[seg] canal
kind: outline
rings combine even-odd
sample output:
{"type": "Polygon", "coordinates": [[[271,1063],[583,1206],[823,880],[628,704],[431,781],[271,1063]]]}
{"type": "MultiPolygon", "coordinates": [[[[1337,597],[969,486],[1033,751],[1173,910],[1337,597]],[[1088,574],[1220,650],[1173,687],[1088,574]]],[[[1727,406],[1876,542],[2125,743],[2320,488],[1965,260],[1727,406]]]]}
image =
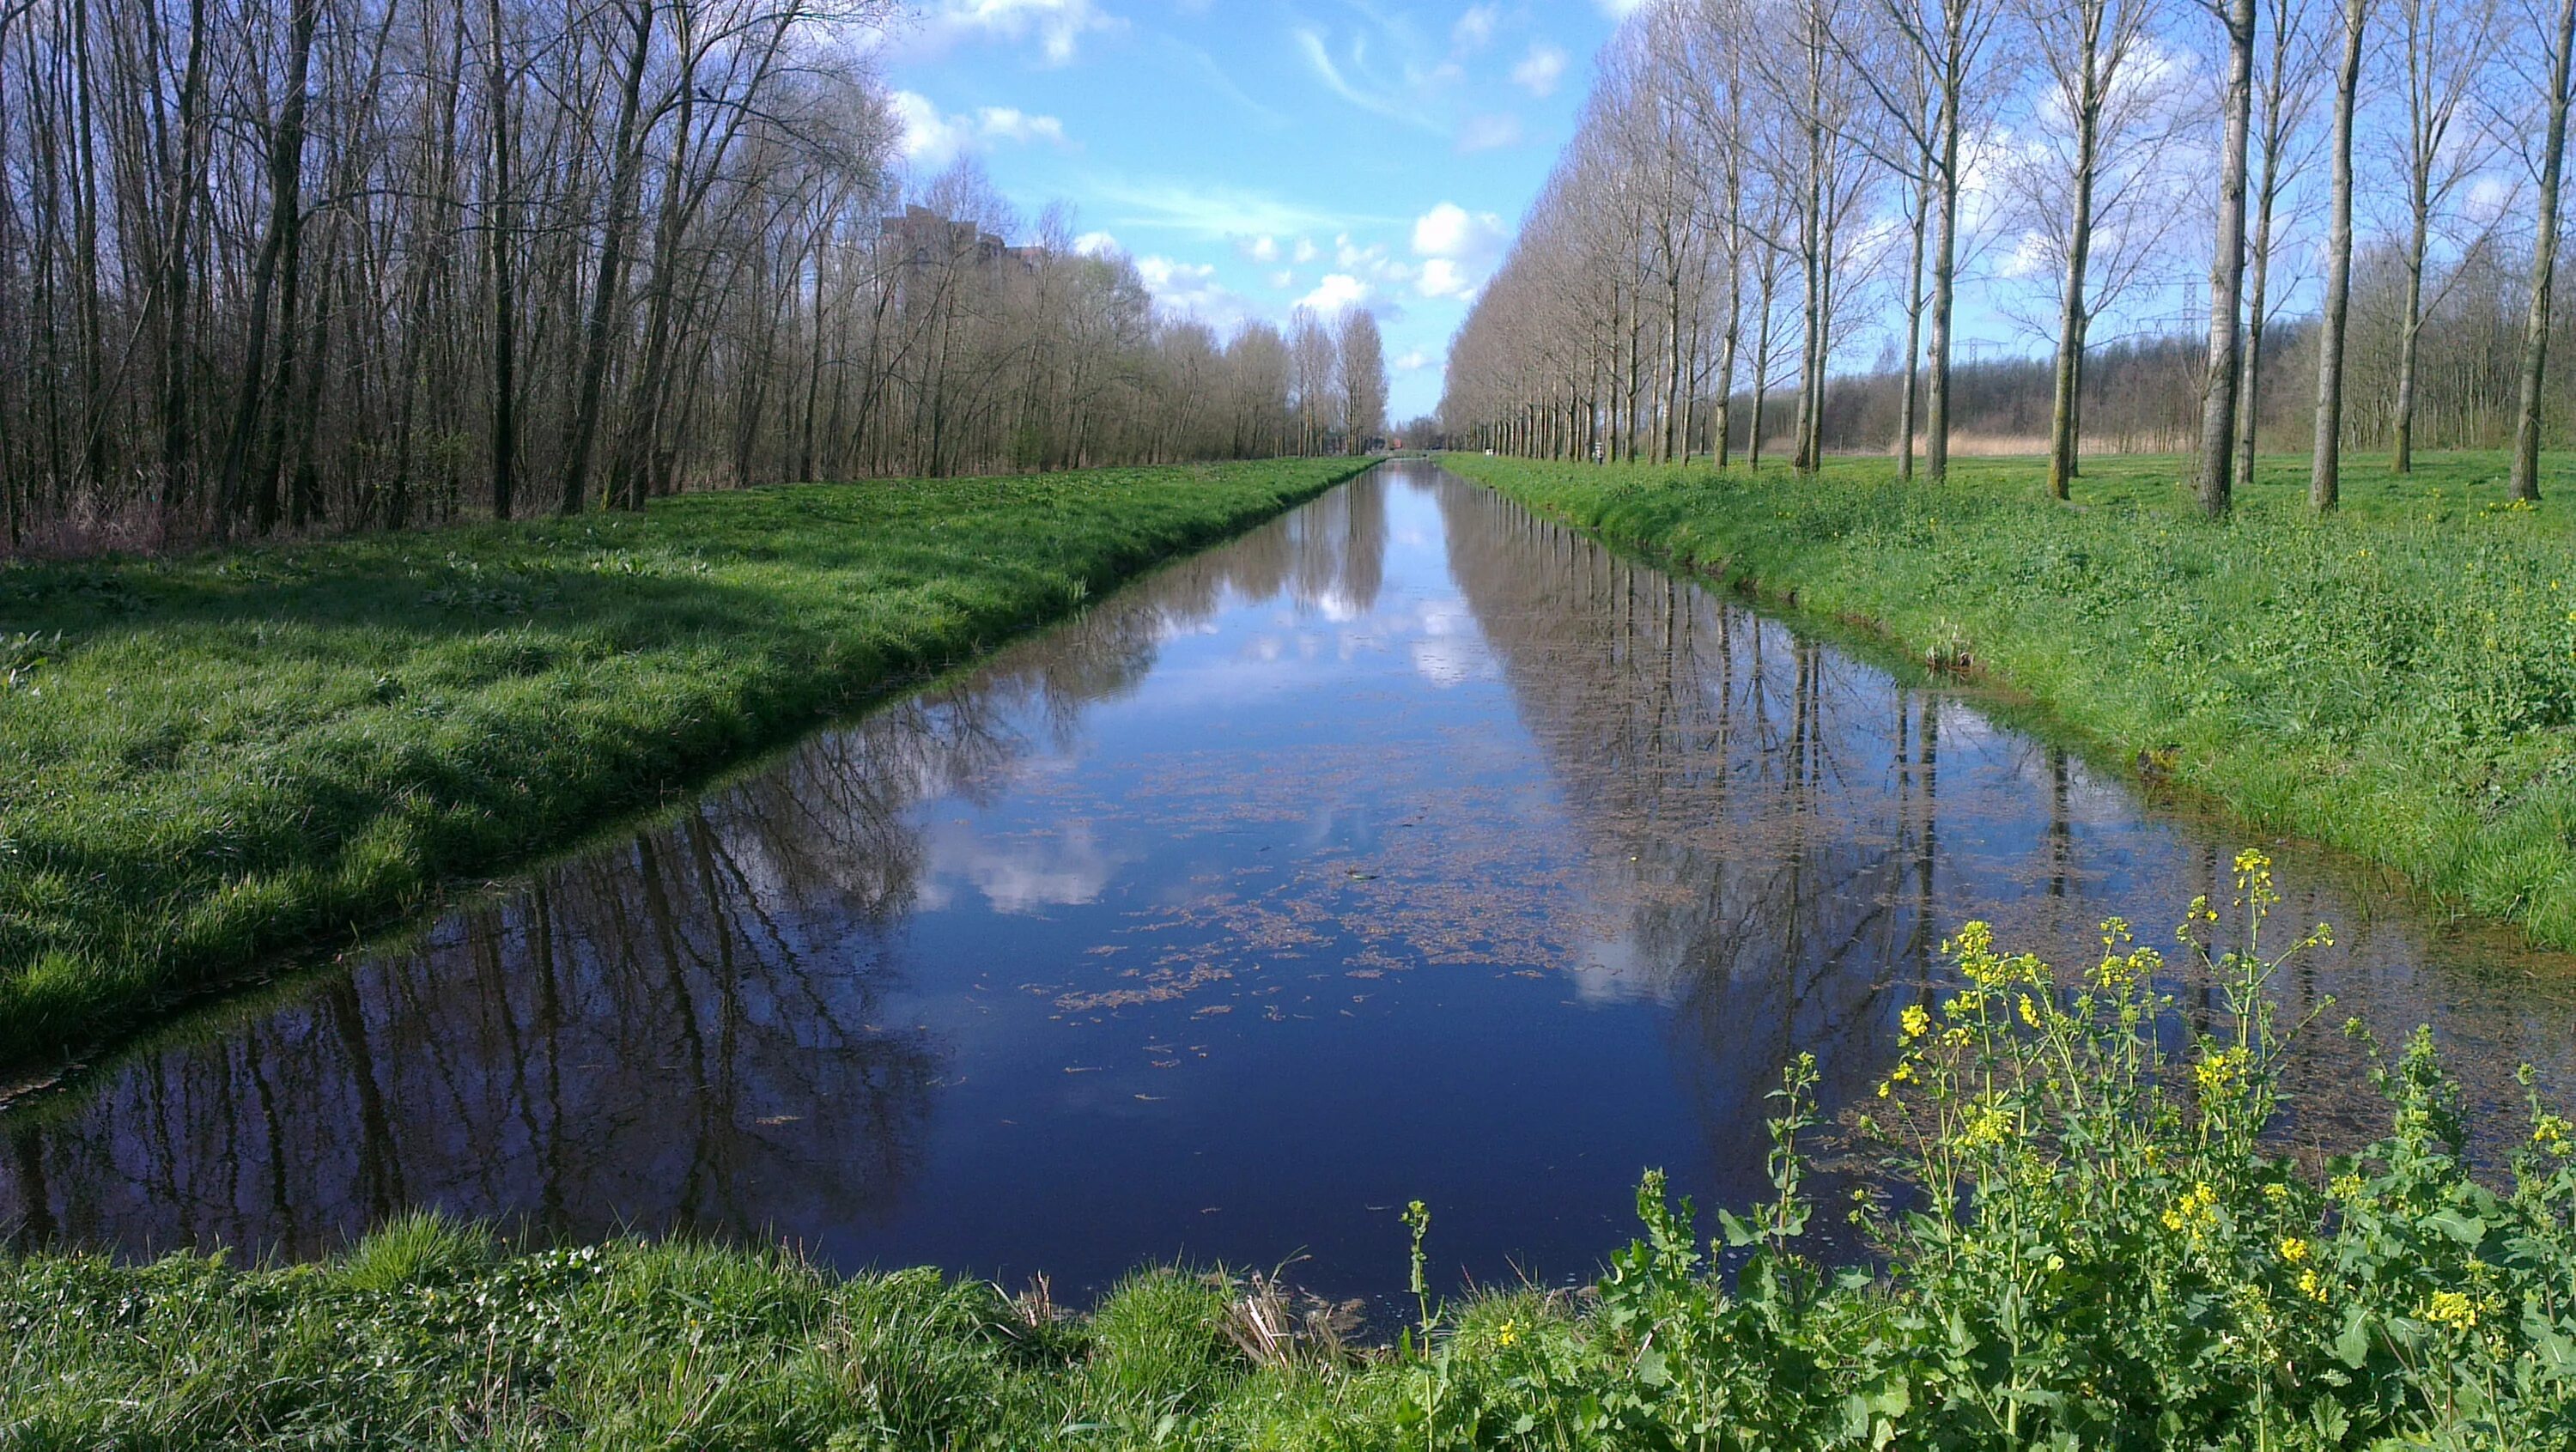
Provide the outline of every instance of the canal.
{"type": "MultiPolygon", "coordinates": [[[[1816,1053],[1828,1109],[1861,1103],[1891,1063],[1899,1013],[1946,985],[1939,943],[1969,917],[2068,966],[2090,964],[2099,920],[2124,914],[2157,942],[2196,893],[2224,903],[2243,831],[2021,729],[1973,691],[1907,676],[1603,549],[1426,463],[1397,463],[1138,584],[953,680],[818,737],[658,824],[549,866],[386,949],[197,1018],[0,1123],[0,1224],[30,1242],[314,1255],[404,1207],[432,1206],[561,1238],[676,1230],[785,1240],[844,1270],[929,1263],[1014,1284],[1043,1271],[1070,1301],[1151,1260],[1273,1268],[1337,1296],[1402,1291],[1407,1200],[1433,1207],[1432,1261],[1446,1283],[1584,1279],[1629,1232],[1637,1174],[1657,1165],[1705,1206],[1763,1193],[1766,1096],[1789,1055],[1816,1053]]],[[[2518,1107],[2517,1063],[2569,1084],[2576,969],[2494,934],[2428,921],[2346,861],[2281,843],[2285,923],[2334,922],[2339,944],[2296,965],[2277,985],[2305,1032],[2294,1139],[2341,1144],[2379,1122],[2340,1023],[2354,1014],[2388,1037],[2432,1022],[2478,1104],[2518,1107]]],[[[2175,1030],[2216,1022],[2210,986],[2177,971],[2175,1030]]]]}

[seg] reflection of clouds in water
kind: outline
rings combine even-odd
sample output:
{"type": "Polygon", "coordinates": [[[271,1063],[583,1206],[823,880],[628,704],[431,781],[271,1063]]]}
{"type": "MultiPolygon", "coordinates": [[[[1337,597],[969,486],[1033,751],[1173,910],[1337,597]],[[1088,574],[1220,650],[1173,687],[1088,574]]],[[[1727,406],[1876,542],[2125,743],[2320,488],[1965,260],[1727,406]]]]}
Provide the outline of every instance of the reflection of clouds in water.
{"type": "Polygon", "coordinates": [[[1593,1005],[1630,1001],[1642,998],[1668,996],[1657,989],[1661,975],[1632,936],[1614,938],[1581,944],[1579,956],[1557,966],[1581,1002],[1593,1005]]]}
{"type": "Polygon", "coordinates": [[[1417,611],[1420,632],[1428,637],[1441,638],[1477,634],[1476,617],[1463,599],[1450,597],[1422,602],[1417,611]]]}
{"type": "Polygon", "coordinates": [[[1495,661],[1478,641],[1452,638],[1434,638],[1416,641],[1410,649],[1415,670],[1435,686],[1446,689],[1477,679],[1491,679],[1497,674],[1495,661]]]}
{"type": "Polygon", "coordinates": [[[1195,619],[1167,613],[1159,618],[1152,633],[1156,645],[1167,645],[1184,638],[1217,636],[1223,633],[1225,626],[1221,618],[1213,614],[1195,619]]]}
{"type": "Polygon", "coordinates": [[[1411,602],[1407,609],[1383,617],[1391,632],[1418,636],[1409,647],[1414,670],[1435,686],[1445,689],[1478,679],[1496,679],[1498,667],[1482,638],[1474,615],[1465,600],[1454,595],[1411,602]]]}
{"type": "Polygon", "coordinates": [[[1362,600],[1346,590],[1332,589],[1321,593],[1309,602],[1311,610],[1325,621],[1336,624],[1345,624],[1370,617],[1374,612],[1374,602],[1362,600]]]}
{"type": "Polygon", "coordinates": [[[1059,833],[996,838],[953,824],[932,831],[930,869],[918,897],[922,908],[939,911],[956,903],[955,884],[961,881],[981,893],[994,911],[1008,915],[1028,915],[1048,907],[1085,905],[1098,900],[1124,859],[1103,850],[1088,822],[1076,821],[1059,833]]]}

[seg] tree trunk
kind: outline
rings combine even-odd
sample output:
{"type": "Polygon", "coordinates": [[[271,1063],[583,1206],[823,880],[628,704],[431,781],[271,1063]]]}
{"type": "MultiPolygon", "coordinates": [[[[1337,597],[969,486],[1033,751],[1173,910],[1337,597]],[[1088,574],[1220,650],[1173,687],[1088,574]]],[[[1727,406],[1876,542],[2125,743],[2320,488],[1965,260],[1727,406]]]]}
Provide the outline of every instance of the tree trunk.
{"type": "Polygon", "coordinates": [[[2220,182],[2220,205],[2209,292],[2209,340],[2198,465],[2197,496],[2204,514],[2213,519],[2225,516],[2231,505],[2238,375],[2241,364],[2240,314],[2244,273],[2248,134],[2250,129],[2251,71],[2257,0],[2225,0],[2224,24],[2228,34],[2230,55],[2220,182]]]}
{"type": "Polygon", "coordinates": [[[2398,380],[2393,425],[2393,472],[2403,475],[2412,473],[2414,415],[2416,410],[2420,361],[2419,340],[2423,322],[2424,271],[2429,244],[2430,200],[2419,188],[2410,200],[2413,212],[2405,268],[2405,302],[2399,337],[2398,380]]]}
{"type": "Polygon", "coordinates": [[[613,326],[622,281],[626,225],[641,167],[641,149],[635,137],[643,77],[649,61],[656,0],[631,0],[632,39],[612,141],[611,172],[600,256],[583,333],[583,353],[559,512],[569,515],[579,512],[586,500],[589,465],[598,432],[613,326]]]}
{"type": "Polygon", "coordinates": [[[1945,75],[1935,174],[1940,193],[1940,210],[1932,269],[1930,352],[1927,381],[1925,459],[1927,481],[1937,486],[1946,482],[1949,453],[1951,364],[1959,202],[1959,162],[1961,89],[1963,82],[1954,67],[1945,75]]]}
{"type": "Polygon", "coordinates": [[[485,9],[490,56],[488,82],[491,168],[486,199],[488,256],[490,275],[491,367],[490,498],[495,519],[512,519],[515,501],[515,469],[518,447],[515,326],[517,307],[513,278],[511,92],[504,41],[504,20],[500,0],[487,0],[485,9]]]}
{"type": "Polygon", "coordinates": [[[1924,299],[1922,282],[1930,200],[1929,176],[1918,180],[1910,234],[1906,303],[1905,355],[1899,404],[1898,481],[1911,483],[1915,470],[1915,439],[1919,429],[1915,403],[1920,385],[1924,299]]]}
{"type": "Polygon", "coordinates": [[[2333,511],[2339,504],[2339,454],[2342,430],[2345,336],[2349,308],[2353,201],[2353,131],[2368,0],[2345,0],[2345,44],[2337,82],[2332,161],[2333,170],[2328,277],[2321,322],[2317,404],[2310,487],[2310,506],[2320,513],[2333,511]]]}
{"type": "Polygon", "coordinates": [[[2091,241],[2100,105],[2096,56],[2089,42],[2083,56],[2082,104],[2077,108],[2074,189],[2060,310],[2058,350],[2053,385],[2049,482],[2050,495],[2059,500],[2069,500],[2081,450],[2078,417],[2081,369],[2088,304],[2086,295],[2091,241]]]}
{"type": "Polygon", "coordinates": [[[2541,413],[2559,226],[2560,191],[2569,107],[2571,49],[2576,51],[2576,0],[2563,0],[2555,31],[2533,266],[2522,361],[2519,405],[2509,493],[2515,501],[2535,502],[2540,498],[2539,471],[2541,413]]]}
{"type": "MultiPolygon", "coordinates": [[[[259,401],[266,387],[266,354],[273,289],[282,268],[288,275],[291,293],[300,261],[301,173],[310,58],[318,20],[319,0],[294,0],[290,23],[287,76],[272,134],[268,160],[270,203],[268,230],[254,271],[249,326],[233,418],[224,453],[218,498],[217,532],[226,536],[240,504],[252,437],[257,430],[259,401]]],[[[254,515],[254,530],[267,534],[277,521],[274,488],[262,489],[254,515]]],[[[282,359],[279,386],[281,394],[289,382],[282,359]]],[[[291,306],[283,327],[294,328],[291,306]]]]}

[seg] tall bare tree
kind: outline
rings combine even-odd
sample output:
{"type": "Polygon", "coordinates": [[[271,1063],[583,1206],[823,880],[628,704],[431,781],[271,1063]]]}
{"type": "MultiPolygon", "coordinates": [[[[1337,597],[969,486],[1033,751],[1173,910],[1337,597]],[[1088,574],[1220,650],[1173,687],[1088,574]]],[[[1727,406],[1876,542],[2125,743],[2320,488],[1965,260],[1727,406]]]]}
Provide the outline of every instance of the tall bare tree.
{"type": "Polygon", "coordinates": [[[2212,519],[2226,514],[2231,506],[2236,414],[2241,365],[2242,289],[2246,264],[2247,160],[2258,0],[2200,0],[2220,24],[2227,52],[2227,75],[2223,103],[2223,137],[2219,156],[2218,205],[2207,300],[2209,335],[2195,490],[2204,513],[2212,519]]]}
{"type": "Polygon", "coordinates": [[[2343,48],[2336,83],[2331,148],[2333,173],[2327,281],[2319,337],[2318,389],[2309,502],[2320,513],[2338,508],[2343,415],[2344,371],[2353,243],[2353,135],[2370,0],[2345,0],[2343,48]]]}
{"type": "Polygon", "coordinates": [[[2539,466],[2543,397],[2552,311],[2555,263],[2559,244],[2561,183],[2571,95],[2571,53],[2576,53],[2576,0],[2560,0],[2554,21],[2548,22],[2540,37],[2546,88],[2542,101],[2544,115],[2537,170],[2538,198],[2509,491],[2515,501],[2534,502],[2540,497],[2539,466]]]}

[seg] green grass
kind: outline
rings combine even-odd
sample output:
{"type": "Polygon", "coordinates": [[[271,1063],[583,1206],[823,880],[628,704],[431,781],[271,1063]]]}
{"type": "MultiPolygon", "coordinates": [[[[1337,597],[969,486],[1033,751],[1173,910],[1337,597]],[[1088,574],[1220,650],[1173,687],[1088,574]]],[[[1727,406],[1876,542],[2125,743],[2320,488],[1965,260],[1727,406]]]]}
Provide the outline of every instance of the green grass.
{"type": "Polygon", "coordinates": [[[0,566],[0,1065],[29,1066],[87,1046],[273,957],[346,942],[430,905],[451,884],[528,862],[751,753],[1072,609],[1154,562],[1230,534],[1355,472],[1352,462],[1324,460],[857,486],[809,486],[670,498],[640,514],[457,529],[149,561],[0,566]]]}
{"type": "Polygon", "coordinates": [[[1775,468],[1758,475],[1450,456],[1449,465],[1602,539],[1871,630],[1925,657],[1956,658],[2120,758],[2166,752],[2174,774],[2260,827],[2318,839],[2385,865],[2445,904],[2518,924],[2540,944],[2576,948],[2576,513],[2563,489],[2531,512],[2505,507],[2502,455],[2436,455],[2405,480],[2365,465],[2349,473],[2341,515],[2321,522],[2304,509],[2305,460],[2267,459],[2230,520],[2212,525],[2191,512],[2172,458],[2092,460],[2071,508],[2046,499],[2038,460],[1960,460],[1948,486],[1899,486],[1885,461],[1837,460],[1814,482],[1775,468]]]}
{"type": "MultiPolygon", "coordinates": [[[[136,1266],[65,1254],[0,1255],[0,1449],[138,1448],[1243,1449],[1247,1452],[1907,1448],[2563,1449],[2576,1434],[2576,1130],[2537,1101],[2504,1190],[2472,1178],[2461,1157],[2468,1108],[2422,1039],[2378,1066],[2393,1128],[2377,1143],[2316,1166],[2267,1154],[2285,1032],[2255,1005],[2297,952],[2242,957],[2210,942],[2200,917],[2183,938],[2230,989],[2218,1037],[2169,1051],[2163,959],[2113,932],[2105,962],[2077,976],[1998,951],[1975,923],[1952,946],[1957,988],[1907,1005],[1900,1070],[1844,1148],[1879,1151],[1922,1208],[1858,1207],[1886,1254],[1877,1270],[1832,1271],[1799,1254],[1819,1206],[1805,1194],[1815,1061],[1790,1069],[1773,1122],[1772,1199],[1719,1217],[1712,1243],[1651,1174],[1637,1196],[1643,1231],[1585,1297],[1506,1290],[1424,1310],[1395,1346],[1356,1350],[1262,1279],[1151,1270],[1122,1281],[1086,1316],[925,1270],[842,1279],[784,1254],[677,1241],[527,1251],[438,1218],[407,1216],[322,1264],[244,1269],[196,1255],[136,1266]]],[[[2238,902],[2277,902],[2260,855],[2238,859],[2238,902]]]]}

